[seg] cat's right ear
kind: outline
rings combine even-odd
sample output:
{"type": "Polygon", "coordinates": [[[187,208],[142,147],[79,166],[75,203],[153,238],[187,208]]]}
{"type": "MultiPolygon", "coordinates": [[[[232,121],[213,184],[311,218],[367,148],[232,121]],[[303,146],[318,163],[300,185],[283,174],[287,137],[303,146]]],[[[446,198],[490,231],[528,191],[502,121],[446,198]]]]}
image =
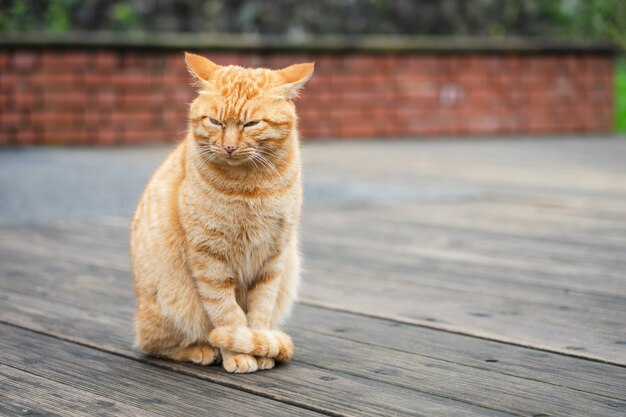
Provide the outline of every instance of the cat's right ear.
{"type": "Polygon", "coordinates": [[[214,73],[219,67],[219,66],[208,59],[196,54],[185,52],[185,60],[188,70],[192,76],[200,80],[209,81],[214,73]]]}

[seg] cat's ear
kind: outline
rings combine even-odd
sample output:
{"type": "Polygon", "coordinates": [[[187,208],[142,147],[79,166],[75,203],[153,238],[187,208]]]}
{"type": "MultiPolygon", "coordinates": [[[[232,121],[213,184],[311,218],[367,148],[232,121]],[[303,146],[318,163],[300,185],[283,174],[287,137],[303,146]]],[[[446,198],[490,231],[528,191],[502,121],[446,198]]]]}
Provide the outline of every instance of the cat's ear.
{"type": "Polygon", "coordinates": [[[214,73],[219,67],[219,66],[208,59],[196,54],[185,52],[185,60],[187,68],[191,75],[200,80],[209,81],[214,73]]]}
{"type": "Polygon", "coordinates": [[[297,97],[304,86],[314,72],[314,63],[303,63],[301,64],[296,64],[277,71],[281,81],[281,84],[274,89],[274,93],[286,98],[293,99],[297,97]]]}

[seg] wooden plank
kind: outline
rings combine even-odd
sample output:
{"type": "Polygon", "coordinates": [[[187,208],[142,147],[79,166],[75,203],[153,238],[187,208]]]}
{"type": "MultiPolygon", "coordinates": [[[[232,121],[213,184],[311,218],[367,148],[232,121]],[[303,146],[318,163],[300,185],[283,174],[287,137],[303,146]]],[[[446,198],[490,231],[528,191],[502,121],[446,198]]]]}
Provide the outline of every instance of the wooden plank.
{"type": "Polygon", "coordinates": [[[432,292],[421,288],[393,287],[385,283],[385,277],[381,276],[380,282],[373,284],[362,282],[363,286],[356,289],[353,282],[341,282],[339,277],[319,279],[311,286],[311,280],[305,281],[302,300],[319,306],[389,319],[493,340],[617,364],[625,364],[624,347],[618,343],[624,330],[624,324],[611,322],[597,329],[575,316],[566,321],[561,317],[546,316],[545,312],[534,310],[532,305],[515,302],[511,299],[474,296],[471,306],[451,294],[439,292],[435,298],[432,292]],[[383,292],[386,298],[380,297],[383,292]]]}
{"type": "Polygon", "coordinates": [[[460,187],[483,190],[491,195],[518,197],[548,197],[552,199],[576,198],[582,201],[593,201],[595,207],[602,207],[605,202],[617,201],[619,206],[615,207],[614,214],[623,216],[626,181],[623,169],[623,161],[626,155],[621,141],[598,140],[583,142],[561,141],[556,145],[547,141],[523,143],[508,141],[472,142],[467,144],[457,141],[433,144],[423,143],[371,143],[358,145],[338,143],[305,149],[303,156],[309,179],[314,176],[336,182],[361,181],[375,190],[379,187],[402,184],[434,188],[439,190],[460,187]],[[558,150],[547,155],[543,152],[551,146],[558,150]],[[585,150],[585,154],[578,154],[574,146],[585,150]],[[375,163],[361,163],[361,161],[371,161],[375,154],[375,163]]]}
{"type": "MultiPolygon", "coordinates": [[[[305,222],[305,230],[310,229],[311,233],[305,233],[305,248],[323,247],[333,243],[340,247],[353,247],[359,250],[370,248],[371,253],[380,251],[381,242],[394,241],[393,256],[416,257],[441,261],[464,268],[479,268],[480,273],[486,274],[497,269],[507,271],[498,278],[506,280],[509,275],[517,273],[514,281],[524,279],[545,285],[561,285],[569,289],[598,290],[598,285],[589,284],[588,276],[609,275],[602,283],[602,291],[612,294],[625,289],[623,275],[615,272],[626,266],[622,253],[626,242],[611,249],[605,246],[594,250],[576,241],[564,246],[553,240],[549,241],[532,239],[527,236],[510,236],[493,232],[489,233],[422,223],[417,225],[403,221],[394,226],[388,222],[382,222],[372,213],[360,216],[352,213],[346,218],[325,212],[321,217],[305,222]],[[500,263],[493,266],[494,258],[515,261],[512,265],[500,263]],[[337,234],[337,227],[341,227],[342,235],[337,234]],[[604,272],[593,268],[604,267],[604,272]],[[450,247],[446,242],[452,242],[454,246],[450,247]],[[561,274],[551,273],[554,269],[561,274]],[[533,261],[520,262],[525,259],[533,261]],[[555,282],[559,277],[561,282],[555,282]]],[[[118,234],[107,240],[97,239],[96,245],[116,242],[119,249],[111,263],[127,263],[127,230],[121,228],[118,234]]],[[[94,240],[89,236],[82,236],[79,230],[63,236],[63,240],[93,244],[94,240]]],[[[56,231],[56,236],[64,230],[56,231]]]]}
{"type": "Polygon", "coordinates": [[[45,416],[118,416],[122,415],[143,416],[153,416],[154,414],[146,410],[116,401],[113,399],[78,388],[65,385],[15,368],[0,364],[0,414],[8,416],[26,415],[45,416]]]}
{"type": "MultiPolygon", "coordinates": [[[[303,299],[309,302],[359,313],[372,314],[407,322],[569,354],[623,364],[626,347],[616,342],[615,335],[625,330],[626,302],[620,295],[586,294],[566,288],[562,293],[556,290],[551,293],[542,285],[534,287],[524,280],[518,285],[513,285],[521,274],[513,275],[500,267],[507,280],[492,272],[495,268],[486,266],[472,270],[464,262],[454,268],[397,253],[397,249],[391,251],[352,242],[343,246],[335,244],[342,238],[333,236],[309,249],[312,259],[331,259],[327,265],[312,264],[304,285],[303,299]],[[383,291],[396,301],[392,304],[378,296],[383,291]],[[405,271],[416,271],[410,275],[405,271]],[[472,273],[464,273],[464,268],[472,273]]],[[[6,238],[5,242],[29,246],[38,245],[51,256],[82,257],[85,253],[85,262],[90,263],[93,256],[86,248],[98,252],[98,262],[105,263],[111,252],[114,259],[124,259],[124,251],[115,252],[111,245],[98,238],[91,245],[83,239],[91,234],[86,230],[80,232],[47,239],[34,235],[27,239],[6,238]]],[[[125,241],[124,228],[111,238],[125,241]]]]}
{"type": "MultiPolygon", "coordinates": [[[[324,368],[361,376],[407,388],[417,387],[421,391],[456,399],[462,399],[471,403],[496,409],[518,415],[530,414],[603,416],[609,415],[621,407],[626,414],[626,396],[623,392],[619,397],[608,398],[603,396],[591,395],[583,391],[566,389],[548,384],[493,372],[487,369],[470,368],[447,361],[434,360],[430,357],[401,352],[396,349],[349,341],[335,336],[325,336],[297,330],[291,333],[299,343],[299,360],[324,368]],[[354,361],[355,357],[362,358],[356,367],[354,361]],[[320,351],[319,346],[325,346],[320,351]]],[[[626,384],[622,384],[621,389],[626,388],[626,384]]],[[[387,336],[393,338],[392,333],[387,336]]]]}
{"type": "MultiPolygon", "coordinates": [[[[598,285],[592,286],[587,278],[591,274],[597,277],[603,271],[585,270],[579,259],[600,256],[597,262],[589,266],[596,269],[599,262],[609,265],[608,276],[602,283],[603,291],[613,294],[625,288],[623,275],[615,272],[625,265],[622,246],[614,248],[612,255],[606,247],[592,252],[588,247],[577,248],[574,253],[566,254],[555,260],[561,254],[547,250],[555,246],[554,242],[546,243],[542,249],[540,240],[528,242],[525,237],[504,240],[495,233],[485,236],[472,230],[462,230],[437,227],[434,231],[428,224],[411,231],[411,224],[399,224],[394,228],[376,226],[373,230],[368,224],[378,223],[377,219],[371,217],[352,219],[330,215],[321,221],[315,221],[309,226],[305,225],[305,230],[311,229],[304,241],[305,249],[314,254],[330,245],[332,250],[353,248],[359,252],[370,249],[368,255],[384,251],[385,257],[393,256],[395,265],[401,262],[406,268],[406,262],[415,259],[425,263],[428,259],[475,270],[481,274],[493,275],[493,271],[503,269],[507,274],[501,274],[497,279],[506,280],[510,274],[517,274],[511,281],[524,281],[563,288],[598,291],[598,285]],[[505,248],[516,264],[508,265],[501,263],[493,266],[493,257],[503,258],[505,248]],[[546,259],[550,260],[548,265],[540,265],[546,259]],[[527,258],[533,262],[524,261],[520,264],[519,260],[527,258]],[[558,264],[565,264],[552,273],[558,264]],[[394,245],[384,244],[393,240],[394,245]],[[336,233],[339,227],[343,235],[336,233]],[[575,266],[567,266],[577,261],[575,266]],[[510,240],[516,243],[511,247],[510,240]]],[[[126,229],[119,229],[117,234],[105,239],[82,235],[87,231],[84,227],[71,233],[45,230],[50,239],[34,238],[25,231],[19,231],[11,240],[9,247],[33,252],[33,246],[58,244],[48,248],[50,256],[59,256],[63,250],[81,251],[85,245],[109,253],[112,265],[123,264],[122,270],[128,265],[128,235],[126,229]],[[115,242],[115,248],[110,247],[115,242]]],[[[315,258],[326,256],[325,251],[315,258]]]]}
{"type": "Polygon", "coordinates": [[[85,314],[88,309],[31,297],[26,295],[3,292],[0,296],[1,315],[0,320],[25,328],[51,335],[155,366],[240,390],[330,415],[370,415],[429,416],[434,415],[459,416],[510,416],[510,414],[460,401],[348,374],[330,369],[323,369],[296,361],[273,370],[244,376],[227,374],[219,367],[204,367],[144,357],[129,347],[133,344],[131,322],[98,313],[85,314]]]}
{"type": "MultiPolygon", "coordinates": [[[[97,299],[107,297],[110,301],[101,307],[104,311],[127,318],[132,316],[133,312],[132,286],[128,273],[120,273],[114,270],[65,262],[61,260],[49,260],[43,263],[20,253],[11,253],[7,251],[0,254],[0,270],[4,275],[4,282],[0,282],[0,287],[28,294],[49,295],[62,298],[67,303],[80,303],[93,298],[97,299]],[[116,304],[119,295],[124,295],[123,299],[116,304]]],[[[338,277],[346,277],[340,281],[349,280],[352,271],[340,269],[332,265],[325,269],[310,265],[308,270],[313,277],[319,276],[319,286],[323,288],[338,288],[338,284],[333,281],[338,277]]],[[[593,306],[584,303],[577,307],[575,303],[581,303],[581,299],[573,299],[567,311],[561,311],[562,304],[553,305],[553,314],[586,314],[588,321],[594,317],[607,322],[613,317],[603,310],[596,314],[590,310],[593,306]]],[[[432,315],[438,311],[436,303],[439,289],[435,292],[428,288],[420,287],[418,291],[420,295],[432,301],[424,302],[422,306],[431,312],[420,318],[431,324],[436,318],[432,315]]],[[[354,274],[360,277],[362,283],[366,283],[370,286],[376,286],[376,277],[371,275],[371,271],[355,269],[354,274]]],[[[390,294],[401,293],[413,295],[413,291],[386,281],[385,285],[390,294]]],[[[485,297],[481,296],[482,314],[490,314],[486,308],[493,302],[485,297]]],[[[555,317],[547,319],[548,323],[555,323],[560,326],[560,322],[555,317]]],[[[478,316],[474,320],[488,320],[490,317],[478,316]]],[[[454,299],[454,295],[448,291],[447,300],[454,299]]],[[[98,308],[99,304],[86,304],[98,308]]],[[[601,298],[597,300],[600,304],[605,300],[601,298]]],[[[498,307],[498,312],[503,311],[498,307]]],[[[620,320],[615,322],[620,325],[620,320]]],[[[350,291],[349,287],[344,291],[350,291]]],[[[314,289],[310,293],[315,294],[314,289]]]]}
{"type": "Polygon", "coordinates": [[[0,230],[0,251],[9,250],[18,251],[23,253],[50,259],[60,258],[95,266],[124,271],[130,271],[130,261],[128,252],[121,250],[113,250],[107,245],[102,245],[98,239],[92,240],[89,246],[82,244],[73,244],[62,239],[50,239],[40,235],[34,230],[25,228],[13,230],[0,230]]]}
{"type": "MultiPolygon", "coordinates": [[[[359,316],[333,312],[332,317],[322,309],[300,306],[296,312],[306,312],[294,316],[294,328],[328,332],[337,336],[335,329],[342,332],[362,330],[359,340],[365,343],[375,343],[372,339],[387,340],[390,326],[394,334],[394,347],[398,348],[397,336],[401,333],[405,339],[414,334],[402,346],[416,346],[412,353],[428,352],[432,355],[441,352],[445,353],[440,359],[449,361],[453,358],[460,363],[473,366],[485,366],[485,360],[503,355],[509,357],[508,361],[500,360],[499,365],[489,364],[487,369],[493,370],[495,366],[500,367],[512,360],[516,366],[503,372],[557,384],[550,372],[542,372],[561,365],[556,376],[564,373],[570,375],[558,384],[578,389],[583,389],[575,384],[581,373],[588,376],[595,373],[600,387],[605,386],[609,391],[598,390],[590,391],[604,395],[618,395],[610,389],[616,387],[623,373],[617,373],[618,382],[614,378],[612,383],[601,382],[603,377],[608,378],[612,368],[594,364],[590,369],[580,367],[588,362],[579,361],[569,362],[569,358],[483,341],[474,345],[474,339],[407,326],[400,323],[379,321],[371,319],[364,320],[359,316]],[[467,346],[467,351],[449,350],[455,346],[467,346]],[[380,323],[372,328],[372,323],[380,323]],[[402,329],[412,329],[409,333],[402,329]],[[319,319],[306,320],[310,317],[319,319]],[[572,369],[580,370],[572,373],[572,369]]],[[[101,320],[92,325],[107,334],[114,335],[119,333],[118,327],[131,320],[133,309],[132,288],[127,274],[57,260],[46,264],[40,272],[34,267],[41,264],[31,258],[20,258],[21,254],[10,254],[8,259],[17,261],[7,269],[4,256],[0,253],[0,276],[4,277],[6,290],[17,291],[44,299],[57,300],[63,303],[85,308],[85,313],[92,319],[96,318],[91,312],[100,312],[122,319],[116,326],[110,327],[110,320],[101,320]],[[23,272],[13,277],[16,270],[23,272]],[[112,277],[103,282],[101,277],[112,277]]],[[[626,341],[616,335],[615,344],[624,345],[626,341]]],[[[123,340],[119,340],[114,346],[123,345],[123,340]]],[[[350,333],[349,338],[356,337],[350,333]]]]}
{"type": "MultiPolygon", "coordinates": [[[[127,415],[136,415],[135,409],[143,410],[139,415],[176,415],[205,416],[208,410],[214,415],[228,416],[235,415],[245,416],[252,415],[260,416],[275,415],[280,416],[301,415],[314,416],[319,414],[314,412],[204,381],[200,385],[197,379],[174,372],[169,372],[132,360],[11,326],[0,325],[0,363],[37,376],[40,383],[33,388],[49,397],[62,385],[85,392],[87,401],[77,402],[75,407],[88,410],[87,406],[96,402],[91,415],[97,415],[100,410],[105,414],[111,414],[109,407],[120,405],[127,415]]],[[[20,396],[24,407],[39,406],[38,399],[27,397],[23,391],[20,396]]],[[[75,411],[71,408],[61,415],[71,414],[75,411]]],[[[17,398],[9,398],[13,403],[17,398]]],[[[71,399],[74,395],[63,400],[71,399]]]]}
{"type": "Polygon", "coordinates": [[[618,399],[624,399],[626,383],[626,368],[584,360],[567,356],[534,350],[516,346],[444,332],[398,322],[325,309],[315,306],[300,304],[289,327],[341,338],[349,340],[429,357],[466,366],[524,378],[618,399]]]}
{"type": "MultiPolygon", "coordinates": [[[[618,272],[624,266],[623,251],[626,246],[626,238],[619,244],[595,246],[578,241],[564,243],[554,235],[538,239],[525,236],[512,236],[494,232],[481,232],[468,228],[459,228],[442,225],[432,225],[425,222],[414,224],[407,221],[380,221],[378,216],[373,213],[349,216],[345,218],[335,215],[321,217],[304,228],[305,244],[310,242],[310,246],[319,245],[335,238],[336,246],[353,247],[358,250],[369,248],[374,252],[386,247],[389,251],[427,257],[431,257],[436,260],[453,262],[462,260],[468,263],[493,267],[503,267],[540,275],[545,270],[566,274],[574,281],[571,285],[577,285],[579,280],[584,286],[583,274],[592,274],[616,281],[612,285],[624,285],[618,272]]],[[[498,229],[495,223],[491,228],[498,229]]]]}
{"type": "MultiPolygon", "coordinates": [[[[586,415],[604,415],[616,401],[605,401],[606,397],[593,395],[587,396],[580,383],[575,389],[570,390],[539,382],[541,375],[532,375],[528,378],[521,379],[505,373],[496,376],[490,368],[455,364],[449,357],[442,360],[433,360],[429,349],[420,355],[399,353],[396,348],[372,348],[371,342],[357,343],[334,336],[329,337],[311,333],[305,326],[292,329],[302,356],[298,360],[332,372],[340,370],[344,373],[384,382],[412,390],[417,386],[420,391],[490,407],[517,414],[530,410],[557,412],[575,415],[574,411],[585,407],[586,415]],[[351,360],[355,355],[361,358],[369,358],[355,367],[351,360]],[[494,387],[507,387],[501,392],[493,393],[494,387]],[[586,397],[585,406],[576,401],[586,397]],[[559,398],[559,401],[547,401],[551,397],[559,398]],[[321,353],[319,346],[325,346],[321,353]],[[470,389],[466,384],[476,389],[470,389]]],[[[326,312],[326,320],[318,323],[318,328],[330,323],[343,325],[347,322],[334,320],[332,314],[326,312]]],[[[626,375],[623,371],[617,378],[619,382],[626,375]]],[[[96,326],[85,324],[85,329],[98,328],[96,326]]],[[[389,326],[385,325],[384,329],[389,339],[389,326]]],[[[378,327],[377,332],[384,337],[384,333],[378,327]]],[[[118,335],[122,332],[111,329],[118,335]]],[[[126,343],[131,343],[129,334],[126,343]]],[[[619,391],[622,387],[613,387],[619,391]]]]}
{"type": "MultiPolygon", "coordinates": [[[[515,270],[502,268],[479,267],[471,263],[448,260],[444,263],[429,262],[427,267],[423,264],[429,260],[413,253],[409,256],[398,255],[396,250],[379,257],[375,263],[362,268],[364,259],[349,264],[345,262],[337,263],[329,256],[329,252],[335,252],[337,248],[332,246],[332,240],[321,244],[311,245],[310,238],[305,244],[308,254],[307,265],[310,269],[312,264],[315,271],[325,271],[331,268],[345,274],[349,273],[371,275],[374,271],[382,273],[394,273],[394,281],[401,282],[405,281],[421,285],[444,287],[451,290],[461,289],[466,291],[479,289],[484,294],[509,297],[513,296],[525,300],[554,302],[559,296],[559,307],[565,309],[570,307],[583,306],[591,309],[623,311],[623,302],[615,290],[608,296],[580,290],[586,294],[582,297],[578,297],[578,291],[575,285],[562,286],[555,280],[560,279],[564,284],[571,281],[570,277],[552,274],[546,272],[534,279],[515,270]],[[563,298],[563,289],[567,290],[563,298]],[[588,299],[595,302],[586,303],[588,299]]],[[[94,247],[92,236],[94,232],[88,231],[88,240],[83,240],[86,230],[84,226],[65,238],[82,237],[81,246],[94,247]]],[[[111,237],[124,242],[120,252],[127,252],[127,241],[122,233],[111,237]]],[[[96,246],[103,241],[98,238],[94,249],[100,252],[103,248],[96,246]]],[[[60,237],[52,235],[53,241],[60,237]]],[[[605,281],[602,287],[606,287],[605,281]]]]}

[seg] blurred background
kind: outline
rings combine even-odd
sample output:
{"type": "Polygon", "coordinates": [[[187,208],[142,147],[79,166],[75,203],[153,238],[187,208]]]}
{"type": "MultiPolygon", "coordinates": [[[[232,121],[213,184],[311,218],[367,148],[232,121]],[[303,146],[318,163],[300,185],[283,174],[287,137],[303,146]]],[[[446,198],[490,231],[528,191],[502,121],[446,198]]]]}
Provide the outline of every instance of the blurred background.
{"type": "Polygon", "coordinates": [[[182,139],[186,108],[194,93],[182,61],[182,50],[199,51],[220,64],[278,67],[301,61],[317,61],[316,74],[298,104],[304,138],[373,138],[626,132],[626,64],[620,52],[626,41],[626,3],[619,0],[445,0],[439,1],[419,0],[225,1],[215,0],[153,1],[0,0],[0,146],[49,145],[102,145],[166,143],[182,139]]]}
{"type": "MultiPolygon", "coordinates": [[[[329,0],[311,1],[209,0],[57,1],[0,0],[0,148],[0,193],[0,225],[17,225],[110,215],[128,217],[150,173],[170,147],[184,138],[188,105],[195,93],[183,62],[183,50],[201,53],[218,63],[278,68],[299,62],[316,61],[316,72],[297,104],[303,142],[316,145],[321,140],[369,139],[406,141],[409,166],[426,147],[411,148],[409,144],[431,138],[467,138],[475,143],[483,138],[513,139],[523,137],[621,136],[626,130],[626,61],[622,54],[626,39],[626,2],[619,0],[441,0],[329,0]],[[143,145],[165,145],[148,152],[143,145]]],[[[434,198],[447,193],[440,186],[425,185],[418,194],[389,184],[374,191],[368,182],[359,177],[356,160],[343,163],[354,170],[358,184],[339,184],[336,169],[323,165],[324,147],[309,147],[310,160],[318,151],[322,165],[310,171],[307,184],[308,205],[344,201],[350,205],[434,198]]],[[[498,147],[475,144],[469,160],[481,165],[479,156],[498,147]]],[[[354,155],[365,143],[348,145],[354,155]]],[[[404,178],[415,185],[425,176],[404,178]]],[[[380,157],[373,168],[386,166],[380,157]]]]}

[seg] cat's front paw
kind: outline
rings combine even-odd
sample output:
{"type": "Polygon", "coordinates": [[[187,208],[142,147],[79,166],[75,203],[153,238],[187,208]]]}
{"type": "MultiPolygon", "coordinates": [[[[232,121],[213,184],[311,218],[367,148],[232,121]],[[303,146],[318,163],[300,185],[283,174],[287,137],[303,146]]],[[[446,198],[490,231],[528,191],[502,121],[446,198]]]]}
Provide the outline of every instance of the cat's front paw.
{"type": "Polygon", "coordinates": [[[263,357],[258,357],[256,358],[257,362],[258,370],[265,370],[272,369],[275,365],[275,361],[273,358],[263,357]]]}
{"type": "Polygon", "coordinates": [[[230,373],[251,373],[257,371],[258,367],[257,359],[254,356],[246,354],[228,353],[222,352],[223,360],[223,366],[226,371],[230,373]]]}

